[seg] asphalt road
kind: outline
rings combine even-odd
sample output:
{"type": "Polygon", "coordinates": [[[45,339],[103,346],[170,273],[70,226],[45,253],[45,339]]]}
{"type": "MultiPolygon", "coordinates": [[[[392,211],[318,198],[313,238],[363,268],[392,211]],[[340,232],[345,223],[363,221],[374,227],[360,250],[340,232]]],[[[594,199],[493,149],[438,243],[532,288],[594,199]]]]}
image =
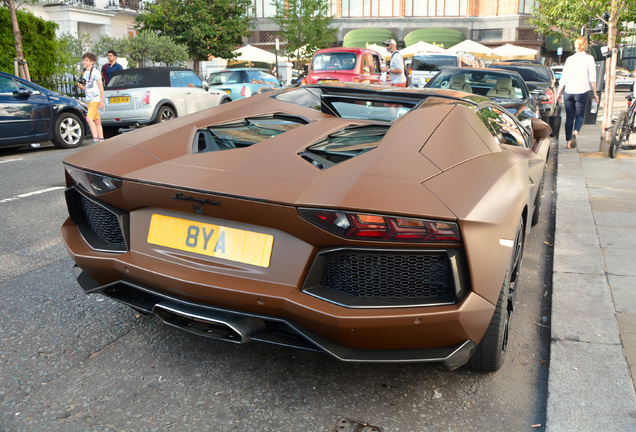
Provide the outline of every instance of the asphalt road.
{"type": "Polygon", "coordinates": [[[340,362],[325,355],[262,344],[237,345],[198,337],[164,325],[156,318],[139,315],[127,307],[100,296],[83,294],[71,274],[72,263],[61,241],[60,227],[66,216],[61,159],[79,150],[60,150],[45,146],[21,151],[0,149],[0,374],[0,431],[331,431],[340,418],[350,418],[382,428],[385,432],[412,431],[544,431],[549,355],[549,316],[550,312],[555,156],[553,143],[544,190],[541,220],[527,240],[508,356],[502,370],[493,374],[477,374],[466,368],[450,372],[435,364],[352,364],[340,362]]]}

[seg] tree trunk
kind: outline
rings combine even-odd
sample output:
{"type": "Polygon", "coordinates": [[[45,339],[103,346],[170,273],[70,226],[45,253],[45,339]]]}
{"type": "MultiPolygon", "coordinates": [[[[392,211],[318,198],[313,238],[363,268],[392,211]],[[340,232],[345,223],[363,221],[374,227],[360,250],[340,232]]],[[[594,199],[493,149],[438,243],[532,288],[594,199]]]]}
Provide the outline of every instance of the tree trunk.
{"type": "Polygon", "coordinates": [[[608,39],[607,46],[611,53],[611,57],[606,64],[606,72],[603,104],[604,104],[600,144],[598,150],[608,156],[611,139],[612,120],[615,90],[616,68],[618,54],[616,41],[617,37],[617,29],[621,6],[622,2],[615,0],[610,0],[610,16],[608,24],[608,39]]]}
{"type": "Polygon", "coordinates": [[[30,81],[30,78],[27,64],[23,54],[21,33],[19,28],[14,0],[7,0],[9,7],[15,41],[16,57],[14,60],[15,70],[15,75],[16,75],[30,81]]]}

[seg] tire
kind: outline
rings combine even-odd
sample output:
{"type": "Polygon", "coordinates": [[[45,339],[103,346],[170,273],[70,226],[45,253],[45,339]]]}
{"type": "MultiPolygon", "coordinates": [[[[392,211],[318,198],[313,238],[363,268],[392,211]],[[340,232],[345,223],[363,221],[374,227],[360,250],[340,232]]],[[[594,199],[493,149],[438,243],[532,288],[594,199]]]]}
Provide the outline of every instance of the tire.
{"type": "Polygon", "coordinates": [[[541,196],[543,188],[544,180],[542,179],[538,189],[537,194],[534,201],[534,207],[531,220],[531,226],[535,226],[539,221],[541,209],[541,196]]]}
{"type": "Polygon", "coordinates": [[[627,112],[622,110],[619,114],[615,124],[613,125],[611,133],[611,138],[609,150],[609,154],[611,158],[615,158],[618,153],[623,141],[625,140],[626,126],[625,124],[627,120],[627,112]]]}
{"type": "Polygon", "coordinates": [[[558,138],[560,131],[561,123],[561,119],[562,121],[560,114],[559,115],[555,115],[551,117],[550,118],[549,126],[551,127],[552,131],[552,132],[551,136],[554,137],[558,138]]]}
{"type": "Polygon", "coordinates": [[[119,127],[103,127],[103,132],[105,140],[106,139],[116,136],[119,132],[119,127]]]}
{"type": "Polygon", "coordinates": [[[470,367],[477,372],[494,372],[500,369],[503,364],[507,350],[509,338],[510,327],[516,290],[524,244],[524,225],[522,218],[517,229],[515,240],[509,263],[492,319],[481,341],[470,359],[470,367]]]}
{"type": "Polygon", "coordinates": [[[155,119],[154,124],[159,123],[167,121],[177,117],[177,116],[174,110],[170,106],[164,105],[159,108],[159,109],[157,113],[157,117],[155,119]]]}
{"type": "Polygon", "coordinates": [[[86,131],[84,125],[79,116],[73,113],[65,112],[59,115],[55,121],[52,141],[55,147],[63,149],[75,148],[81,145],[84,140],[86,131]]]}

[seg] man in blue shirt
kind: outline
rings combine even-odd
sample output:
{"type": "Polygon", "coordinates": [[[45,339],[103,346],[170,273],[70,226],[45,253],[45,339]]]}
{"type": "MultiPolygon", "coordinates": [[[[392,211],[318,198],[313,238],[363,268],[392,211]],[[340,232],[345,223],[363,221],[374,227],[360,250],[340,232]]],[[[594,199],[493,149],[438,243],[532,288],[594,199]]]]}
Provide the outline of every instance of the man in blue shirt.
{"type": "Polygon", "coordinates": [[[117,58],[117,53],[113,50],[109,50],[107,55],[108,59],[108,63],[102,66],[102,76],[104,80],[104,86],[106,86],[111,78],[113,72],[124,69],[121,65],[116,62],[117,58]]]}

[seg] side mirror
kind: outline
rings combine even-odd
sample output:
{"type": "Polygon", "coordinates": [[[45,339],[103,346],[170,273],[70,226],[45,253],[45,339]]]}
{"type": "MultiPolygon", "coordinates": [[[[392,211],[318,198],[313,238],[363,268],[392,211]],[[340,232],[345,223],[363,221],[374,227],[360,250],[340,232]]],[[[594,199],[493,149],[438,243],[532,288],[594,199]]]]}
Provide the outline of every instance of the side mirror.
{"type": "Polygon", "coordinates": [[[13,94],[15,96],[19,99],[28,99],[32,94],[33,93],[29,90],[22,88],[21,87],[18,91],[14,91],[13,94]]]}
{"type": "Polygon", "coordinates": [[[552,132],[551,128],[547,123],[540,119],[536,118],[532,118],[532,126],[533,136],[535,140],[543,139],[548,137],[552,132]]]}
{"type": "Polygon", "coordinates": [[[208,83],[206,81],[202,81],[202,88],[206,91],[208,91],[210,87],[208,83]]]}

